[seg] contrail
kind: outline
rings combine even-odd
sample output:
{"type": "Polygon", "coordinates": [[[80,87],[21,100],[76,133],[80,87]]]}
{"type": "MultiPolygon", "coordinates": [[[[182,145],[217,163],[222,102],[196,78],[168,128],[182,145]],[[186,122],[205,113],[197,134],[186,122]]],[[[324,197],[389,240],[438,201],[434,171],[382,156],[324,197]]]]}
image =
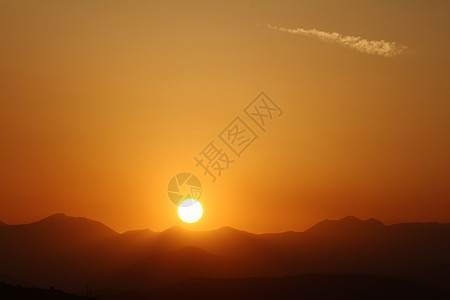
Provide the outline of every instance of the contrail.
{"type": "Polygon", "coordinates": [[[331,43],[336,43],[345,47],[355,50],[359,52],[387,57],[394,57],[403,54],[408,48],[407,46],[401,45],[394,42],[387,42],[383,40],[370,40],[364,39],[358,36],[345,36],[339,33],[331,32],[333,33],[321,31],[314,29],[303,29],[301,28],[293,29],[275,26],[267,25],[267,27],[273,30],[278,30],[283,32],[287,32],[292,34],[296,34],[312,38],[331,43]]]}

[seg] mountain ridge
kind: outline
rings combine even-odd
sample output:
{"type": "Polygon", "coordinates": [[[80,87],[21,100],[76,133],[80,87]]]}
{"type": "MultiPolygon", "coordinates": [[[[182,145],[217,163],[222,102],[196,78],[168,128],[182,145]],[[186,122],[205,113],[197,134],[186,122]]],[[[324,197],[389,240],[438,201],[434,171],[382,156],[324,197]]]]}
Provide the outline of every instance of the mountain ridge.
{"type": "Polygon", "coordinates": [[[220,231],[246,233],[256,235],[263,235],[282,234],[312,232],[328,226],[337,225],[346,225],[344,226],[360,225],[382,228],[396,227],[413,226],[421,226],[425,224],[428,226],[450,225],[450,223],[428,222],[403,222],[387,225],[374,218],[371,218],[364,220],[354,216],[348,216],[335,220],[331,220],[327,219],[320,221],[303,231],[298,231],[292,230],[277,232],[271,232],[255,233],[239,229],[229,226],[222,226],[216,229],[202,230],[191,230],[179,225],[175,225],[161,231],[154,231],[148,228],[132,230],[129,230],[119,233],[110,227],[101,222],[84,217],[75,217],[67,215],[64,213],[56,213],[34,222],[19,224],[7,224],[1,221],[0,222],[0,226],[20,226],[36,224],[40,224],[64,222],[70,221],[75,222],[89,222],[93,224],[100,224],[108,228],[118,234],[129,234],[134,232],[161,233],[187,233],[191,232],[195,233],[214,232],[222,232],[220,231]]]}
{"type": "MultiPolygon", "coordinates": [[[[63,214],[56,214],[34,223],[18,225],[8,225],[0,227],[0,274],[6,274],[5,278],[19,278],[26,282],[35,282],[42,287],[54,286],[68,291],[77,290],[88,282],[99,288],[111,288],[122,282],[138,289],[146,287],[146,281],[140,281],[137,286],[133,274],[143,274],[154,284],[166,284],[173,280],[184,279],[194,275],[206,277],[223,276],[238,277],[244,274],[273,277],[301,274],[346,272],[394,276],[444,265],[450,264],[450,224],[428,223],[406,223],[387,226],[374,219],[363,220],[353,217],[319,222],[305,232],[292,232],[256,234],[227,227],[204,231],[194,231],[178,226],[159,232],[144,230],[130,231],[120,234],[99,222],[84,218],[69,217],[63,214]],[[158,271],[165,275],[158,279],[158,271]],[[218,267],[210,268],[211,264],[218,267]]],[[[441,268],[437,273],[438,282],[445,282],[447,268],[441,268]]]]}

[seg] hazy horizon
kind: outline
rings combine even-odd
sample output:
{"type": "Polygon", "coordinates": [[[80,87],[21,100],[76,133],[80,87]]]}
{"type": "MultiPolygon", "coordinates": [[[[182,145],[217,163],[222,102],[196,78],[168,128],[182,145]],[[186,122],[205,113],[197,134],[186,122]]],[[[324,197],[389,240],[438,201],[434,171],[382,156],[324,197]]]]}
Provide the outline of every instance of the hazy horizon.
{"type": "Polygon", "coordinates": [[[109,225],[99,220],[89,218],[81,216],[74,216],[65,213],[59,212],[60,213],[55,213],[45,217],[25,223],[10,224],[0,220],[4,225],[10,225],[14,226],[19,225],[28,225],[33,224],[51,217],[62,216],[69,218],[82,219],[86,219],[91,221],[98,222],[118,233],[122,234],[127,232],[136,231],[148,230],[155,233],[161,233],[170,229],[175,228],[179,228],[187,231],[198,232],[214,231],[219,230],[225,228],[229,228],[237,230],[254,234],[272,234],[291,232],[303,232],[323,222],[328,221],[340,221],[347,220],[362,222],[371,221],[375,221],[379,222],[385,226],[389,227],[388,226],[400,224],[427,224],[431,223],[444,224],[450,224],[450,222],[442,223],[434,221],[422,222],[407,222],[389,223],[385,223],[379,220],[374,218],[362,219],[357,216],[353,216],[349,215],[334,219],[324,219],[317,222],[309,225],[302,230],[294,230],[262,232],[253,232],[238,228],[226,225],[221,226],[216,228],[208,229],[195,229],[184,226],[177,225],[173,225],[164,229],[156,231],[151,228],[137,228],[120,231],[109,225]]]}

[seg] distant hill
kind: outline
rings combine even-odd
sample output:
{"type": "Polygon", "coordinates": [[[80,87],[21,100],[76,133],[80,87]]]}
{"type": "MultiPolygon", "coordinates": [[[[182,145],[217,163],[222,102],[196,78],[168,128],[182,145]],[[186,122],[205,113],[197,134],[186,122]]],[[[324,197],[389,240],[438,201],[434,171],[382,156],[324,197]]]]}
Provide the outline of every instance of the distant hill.
{"type": "Polygon", "coordinates": [[[448,275],[443,266],[450,265],[450,224],[426,223],[406,223],[387,226],[374,219],[362,220],[355,217],[347,217],[340,220],[324,220],[304,232],[290,232],[266,234],[254,234],[227,227],[206,231],[190,231],[180,227],[173,227],[159,233],[148,230],[131,231],[120,234],[101,223],[84,218],[75,218],[58,213],[33,224],[0,226],[0,274],[4,274],[6,278],[18,278],[35,286],[46,287],[54,286],[67,291],[79,291],[87,282],[97,289],[121,288],[146,289],[174,283],[193,277],[208,277],[212,278],[260,276],[273,277],[303,274],[347,273],[374,274],[406,278],[429,284],[425,278],[432,278],[436,285],[446,287],[448,275]]]}
{"type": "Polygon", "coordinates": [[[383,232],[387,230],[387,228],[384,224],[377,220],[373,219],[369,219],[364,221],[357,218],[353,216],[349,216],[339,220],[325,220],[319,223],[308,229],[305,233],[310,234],[318,235],[337,236],[340,238],[344,235],[348,235],[376,233],[383,232]]]}
{"type": "Polygon", "coordinates": [[[199,248],[190,246],[149,256],[126,267],[118,270],[106,277],[106,283],[113,283],[114,288],[131,289],[138,289],[162,286],[195,277],[203,277],[218,278],[255,276],[258,272],[242,262],[234,261],[207,252],[199,248]]]}
{"type": "MultiPolygon", "coordinates": [[[[0,227],[0,274],[8,275],[42,287],[48,287],[65,280],[66,275],[75,282],[85,282],[86,275],[83,274],[91,267],[99,269],[104,253],[96,252],[97,247],[115,237],[120,235],[102,223],[83,218],[70,217],[63,214],[56,214],[37,222],[21,225],[9,225],[0,227]]],[[[69,287],[62,284],[61,288],[69,287]]]]}

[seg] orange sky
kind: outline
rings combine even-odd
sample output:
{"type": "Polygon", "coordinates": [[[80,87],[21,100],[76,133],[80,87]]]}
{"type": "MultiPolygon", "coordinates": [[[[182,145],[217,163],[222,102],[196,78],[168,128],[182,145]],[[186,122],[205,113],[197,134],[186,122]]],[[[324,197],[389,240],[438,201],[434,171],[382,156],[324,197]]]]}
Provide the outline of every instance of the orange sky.
{"type": "Polygon", "coordinates": [[[141,228],[161,230],[176,224],[195,229],[208,229],[229,226],[255,232],[302,230],[318,221],[352,215],[364,218],[374,217],[384,222],[423,221],[450,222],[450,66],[449,1],[443,1],[268,1],[50,1],[0,0],[0,137],[0,220],[10,224],[31,222],[57,212],[99,220],[119,231],[141,228]],[[195,166],[193,158],[233,120],[260,91],[265,91],[284,111],[283,116],[272,123],[215,184],[195,166]],[[167,199],[166,190],[170,178],[181,171],[197,174],[205,187],[201,199],[205,214],[197,224],[187,225],[178,219],[175,206],[167,199]],[[336,43],[269,29],[267,24],[289,28],[304,28],[380,41],[394,42],[409,47],[406,54],[390,58],[356,51],[336,43]]]}

